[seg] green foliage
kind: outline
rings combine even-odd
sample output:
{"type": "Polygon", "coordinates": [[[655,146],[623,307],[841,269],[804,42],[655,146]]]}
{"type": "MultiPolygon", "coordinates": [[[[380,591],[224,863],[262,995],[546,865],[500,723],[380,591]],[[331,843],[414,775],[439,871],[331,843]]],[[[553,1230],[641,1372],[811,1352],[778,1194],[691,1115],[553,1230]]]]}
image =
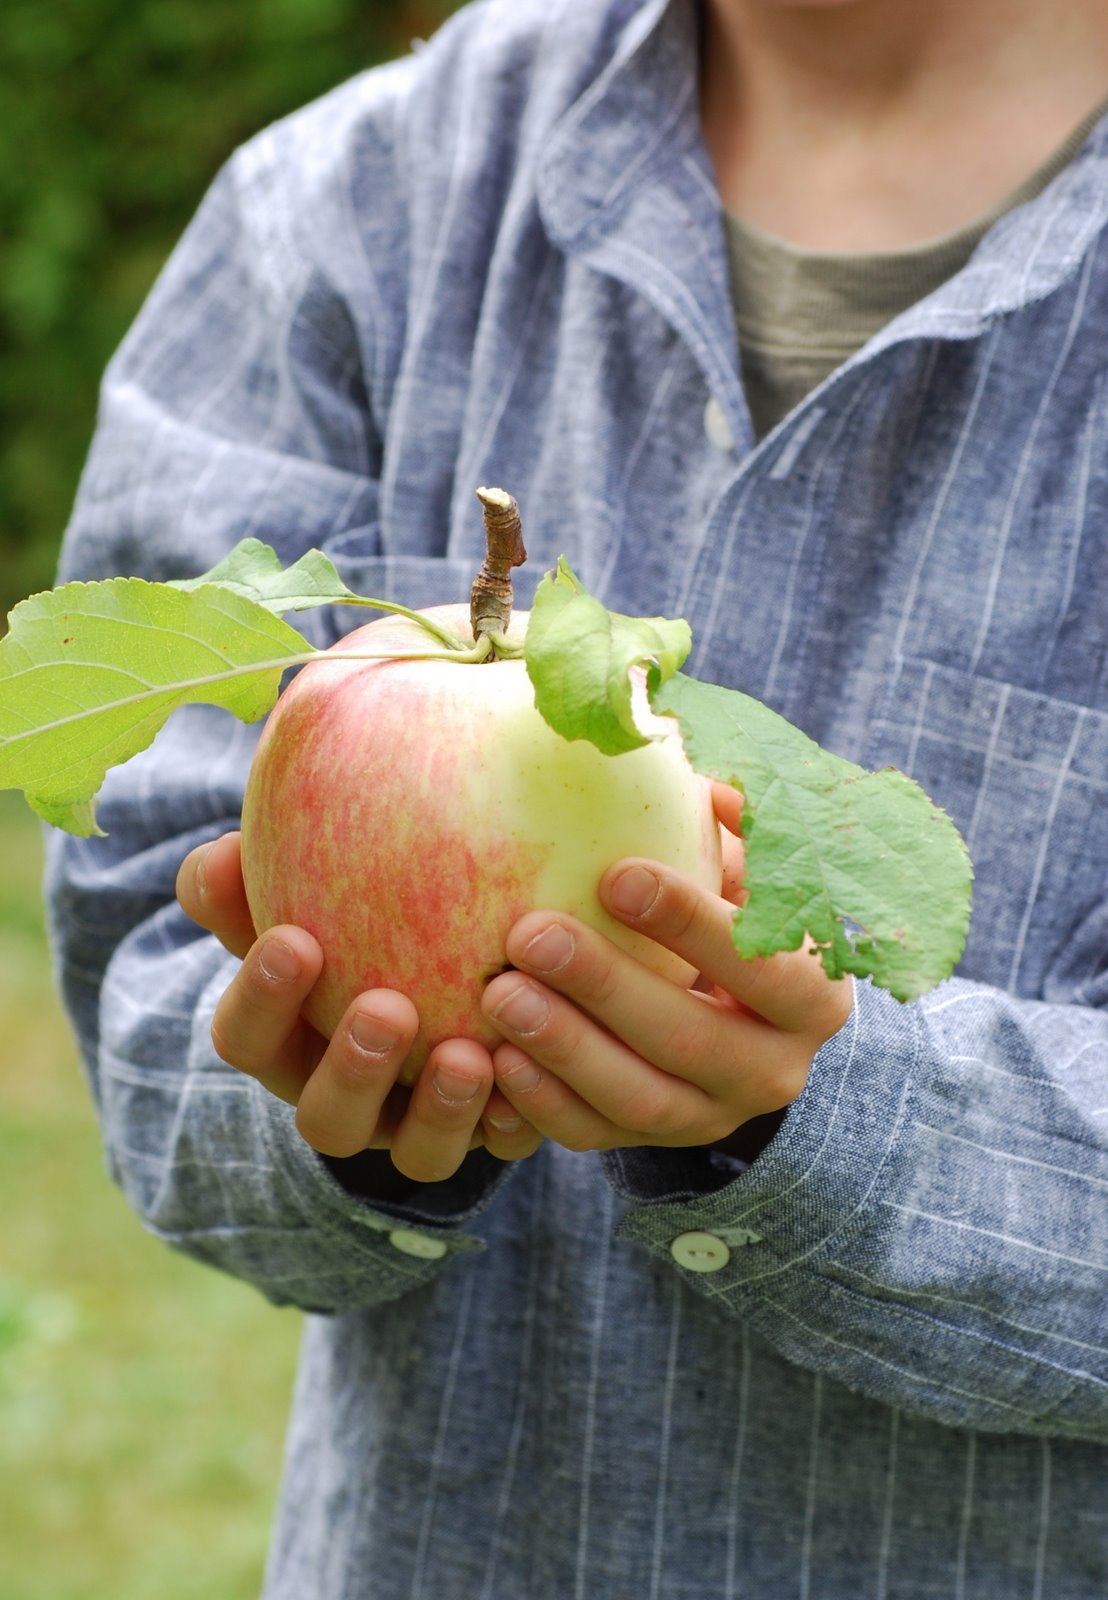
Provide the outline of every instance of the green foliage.
{"type": "Polygon", "coordinates": [[[631,618],[609,611],[588,593],[562,557],[555,574],[548,574],[536,593],[527,633],[525,657],[538,711],[566,739],[586,738],[606,755],[618,755],[649,743],[637,726],[634,713],[631,668],[646,668],[652,688],[672,675],[687,658],[692,644],[688,622],[661,618],[631,618]]]}
{"type": "Polygon", "coordinates": [[[97,830],[91,804],[108,770],[145,749],[176,706],[197,702],[223,706],[245,722],[259,721],[275,705],[283,669],[313,649],[302,636],[263,606],[218,583],[184,589],[130,577],[94,583],[70,583],[22,601],[11,613],[11,631],[0,644],[0,785],[23,789],[32,807],[48,822],[86,837],[97,830]]]}
{"type": "Polygon", "coordinates": [[[949,974],[962,953],[970,912],[972,873],[968,852],[951,819],[908,777],[892,767],[872,773],[821,748],[801,731],[751,697],[677,674],[653,697],[653,707],[677,716],[687,755],[697,770],[742,790],[745,878],[750,898],[734,924],[735,947],[747,960],[801,947],[806,935],[814,942],[830,977],[851,973],[870,978],[902,1001],[917,998],[949,974]]]}
{"type": "MultiPolygon", "coordinates": [[[[964,844],[950,819],[908,777],[891,769],[873,774],[824,750],[769,708],[741,693],[689,679],[678,671],[692,643],[686,622],[608,613],[562,560],[539,586],[523,653],[539,713],[562,738],[587,739],[612,758],[659,736],[635,723],[630,669],[644,667],[650,706],[677,718],[688,759],[696,770],[743,792],[747,902],[734,920],[735,947],[748,959],[796,949],[810,936],[830,976],[866,975],[902,1000],[913,999],[949,975],[961,953],[968,924],[972,873],[964,844]]],[[[35,811],[55,825],[86,835],[96,830],[93,802],[107,770],[145,748],[173,709],[189,702],[216,704],[251,722],[271,709],[284,666],[337,657],[316,651],[273,612],[325,604],[351,595],[321,552],[312,551],[284,573],[272,548],[246,539],[208,574],[174,585],[127,578],[70,584],[17,605],[0,648],[0,787],[22,788],[35,811]]],[[[396,611],[392,604],[350,596],[356,602],[396,611]]],[[[475,660],[475,653],[458,649],[455,660],[475,660]]]]}
{"type": "Polygon", "coordinates": [[[413,37],[429,35],[457,5],[457,0],[237,0],[5,0],[0,38],[0,376],[0,620],[16,599],[51,583],[57,550],[93,425],[98,378],[221,162],[250,134],[372,63],[404,53],[413,37]]]}

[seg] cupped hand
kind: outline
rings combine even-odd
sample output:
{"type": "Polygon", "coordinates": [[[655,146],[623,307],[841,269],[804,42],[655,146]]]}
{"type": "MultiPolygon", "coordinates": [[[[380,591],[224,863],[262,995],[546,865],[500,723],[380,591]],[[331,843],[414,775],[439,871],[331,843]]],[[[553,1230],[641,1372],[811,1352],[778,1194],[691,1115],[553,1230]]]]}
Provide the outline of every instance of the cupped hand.
{"type": "Polygon", "coordinates": [[[417,1182],[436,1182],[452,1176],[470,1149],[483,1145],[501,1160],[517,1160],[531,1154],[542,1140],[495,1087],[489,1051],[473,1040],[452,1039],[434,1048],[411,1091],[398,1084],[399,1074],[416,1034],[419,1019],[410,999],[394,991],[378,988],[355,998],[329,1041],[302,1017],[302,1008],[325,960],[319,943],[303,929],[285,925],[256,936],[243,885],[239,834],[230,833],[189,853],[177,877],[177,897],[186,914],[241,959],[241,966],[217,1004],[212,1027],[213,1044],[222,1061],[259,1080],[269,1092],[297,1107],[297,1128],[313,1149],[332,1157],[352,1156],[370,1148],[388,1149],[395,1168],[417,1182]]]}
{"type": "Polygon", "coordinates": [[[678,1146],[725,1144],[744,1123],[789,1105],[802,1092],[817,1050],[842,1027],[851,1012],[853,991],[849,980],[831,981],[808,948],[755,961],[740,959],[730,937],[735,905],[741,898],[741,849],[737,835],[740,801],[735,792],[716,784],[717,815],[731,833],[721,894],[713,894],[666,866],[635,858],[616,863],[600,881],[601,900],[614,917],[681,956],[703,977],[693,990],[660,977],[583,923],[562,914],[529,912],[510,931],[506,954],[516,970],[495,977],[484,992],[484,1011],[506,1040],[493,1055],[497,1084],[520,1115],[542,1135],[577,1151],[639,1145],[678,1146]]]}

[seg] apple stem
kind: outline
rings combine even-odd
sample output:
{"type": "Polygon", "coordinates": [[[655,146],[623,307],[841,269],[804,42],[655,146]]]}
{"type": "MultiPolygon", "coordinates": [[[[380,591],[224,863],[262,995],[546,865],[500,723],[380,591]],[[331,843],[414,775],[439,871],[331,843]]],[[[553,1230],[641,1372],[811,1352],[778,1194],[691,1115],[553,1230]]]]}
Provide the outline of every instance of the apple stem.
{"type": "Polygon", "coordinates": [[[519,508],[515,498],[502,489],[479,487],[475,492],[482,506],[486,538],[486,557],[472,585],[470,611],[474,640],[479,642],[487,636],[492,647],[490,660],[502,654],[517,654],[504,638],[511,621],[512,603],[511,569],[522,564],[528,556],[523,543],[519,508]]]}

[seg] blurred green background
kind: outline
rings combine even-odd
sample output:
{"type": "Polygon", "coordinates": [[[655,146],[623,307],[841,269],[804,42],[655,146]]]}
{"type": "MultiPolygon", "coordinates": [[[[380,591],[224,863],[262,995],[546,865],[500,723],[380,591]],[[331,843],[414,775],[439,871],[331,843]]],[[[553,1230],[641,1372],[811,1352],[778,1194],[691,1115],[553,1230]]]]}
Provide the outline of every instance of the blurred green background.
{"type": "Polygon", "coordinates": [[[0,618],[16,599],[52,581],[54,559],[94,420],[98,378],[171,247],[225,156],[252,132],[372,63],[406,52],[413,37],[427,37],[456,5],[444,0],[85,0],[4,0],[0,21],[0,516],[0,618]]]}
{"type": "MultiPolygon", "coordinates": [[[[39,905],[39,826],[17,795],[0,793],[0,1474],[0,1600],[249,1600],[258,1593],[300,1328],[299,1314],[272,1309],[251,1290],[171,1253],[146,1236],[104,1174],[96,1129],[73,1045],[52,990],[39,905]]],[[[4,0],[0,38],[0,620],[21,596],[48,585],[93,424],[100,373],[220,163],[249,134],[375,61],[399,55],[456,7],[447,0],[4,0]]]]}

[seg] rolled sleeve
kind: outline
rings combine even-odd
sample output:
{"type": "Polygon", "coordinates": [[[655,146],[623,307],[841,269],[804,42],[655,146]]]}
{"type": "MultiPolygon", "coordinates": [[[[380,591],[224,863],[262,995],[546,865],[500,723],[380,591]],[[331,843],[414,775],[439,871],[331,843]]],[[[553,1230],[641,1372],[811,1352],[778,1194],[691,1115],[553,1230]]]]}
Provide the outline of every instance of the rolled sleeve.
{"type": "Polygon", "coordinates": [[[1103,1438],[1108,1430],[1108,1364],[1103,1313],[1108,1266],[1104,1212],[1108,1170],[1102,1139],[1095,1133],[1095,1061],[1108,1062],[1108,1019],[1093,1011],[1022,1003],[977,985],[954,980],[920,1003],[904,1007],[868,984],[858,984],[853,1017],[817,1056],[807,1085],[772,1142],[747,1171],[727,1178],[687,1159],[678,1173],[649,1151],[622,1151],[608,1159],[612,1182],[634,1204],[617,1231],[670,1264],[696,1291],[762,1334],[787,1357],[883,1400],[960,1426],[1103,1438]]]}

